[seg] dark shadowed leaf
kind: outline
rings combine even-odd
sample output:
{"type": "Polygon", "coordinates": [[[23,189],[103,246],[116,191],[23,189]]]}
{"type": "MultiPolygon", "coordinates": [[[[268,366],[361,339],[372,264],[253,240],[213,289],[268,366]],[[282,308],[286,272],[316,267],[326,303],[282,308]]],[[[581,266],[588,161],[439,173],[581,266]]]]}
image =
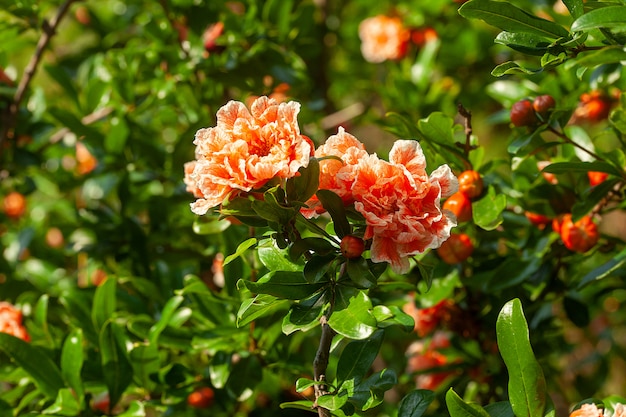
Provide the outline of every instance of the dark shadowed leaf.
{"type": "Polygon", "coordinates": [[[399,404],[398,417],[421,417],[434,399],[435,395],[433,391],[420,389],[411,392],[402,399],[399,404]]]}

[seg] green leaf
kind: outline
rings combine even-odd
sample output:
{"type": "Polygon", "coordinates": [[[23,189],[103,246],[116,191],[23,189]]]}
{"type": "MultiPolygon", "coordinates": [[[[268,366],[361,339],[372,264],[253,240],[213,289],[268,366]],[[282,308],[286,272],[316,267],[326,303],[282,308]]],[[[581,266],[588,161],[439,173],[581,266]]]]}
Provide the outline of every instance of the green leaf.
{"type": "Polygon", "coordinates": [[[322,407],[328,410],[333,411],[338,410],[345,405],[348,399],[348,395],[344,393],[338,394],[327,394],[317,398],[317,402],[318,406],[322,407]]]}
{"type": "Polygon", "coordinates": [[[0,332],[0,350],[6,354],[20,367],[31,376],[32,380],[37,387],[47,398],[52,399],[56,398],[60,389],[64,387],[64,382],[61,372],[55,363],[48,357],[46,352],[41,349],[9,334],[0,332]]]}
{"type": "Polygon", "coordinates": [[[519,73],[530,74],[537,74],[543,71],[543,68],[539,68],[533,69],[522,66],[516,62],[512,61],[508,61],[503,63],[496,66],[491,72],[492,75],[496,77],[500,77],[504,75],[519,73]]]}
{"type": "Polygon", "coordinates": [[[370,299],[363,291],[348,287],[338,287],[336,291],[335,308],[330,317],[328,323],[333,330],[346,337],[352,339],[365,339],[371,336],[376,330],[377,323],[372,313],[372,304],[370,299]]]}
{"type": "Polygon", "coordinates": [[[314,409],[313,406],[313,402],[309,400],[298,400],[300,401],[284,402],[280,404],[280,409],[285,409],[290,408],[302,410],[310,412],[314,409]]]}
{"type": "Polygon", "coordinates": [[[508,386],[509,398],[512,408],[516,417],[543,417],[547,399],[547,392],[545,379],[541,368],[534,355],[530,344],[528,328],[519,298],[506,303],[500,312],[496,324],[497,341],[499,349],[509,373],[509,382],[508,386]]]}
{"type": "Polygon", "coordinates": [[[486,194],[480,199],[472,203],[473,220],[476,225],[486,230],[493,230],[501,224],[503,220],[502,213],[506,207],[507,199],[505,194],[496,194],[494,186],[489,186],[486,194]]]}
{"type": "Polygon", "coordinates": [[[257,384],[262,383],[263,377],[262,366],[258,358],[254,354],[246,357],[243,357],[237,362],[233,366],[225,387],[229,391],[236,397],[241,396],[246,390],[255,388],[257,384]]]}
{"type": "Polygon", "coordinates": [[[78,328],[71,331],[69,335],[67,336],[63,345],[61,356],[61,371],[63,378],[68,386],[73,389],[78,398],[83,398],[84,394],[83,383],[81,377],[81,371],[83,366],[84,358],[83,345],[84,341],[82,329],[78,328]]]}
{"type": "Polygon", "coordinates": [[[568,60],[564,67],[570,69],[577,65],[589,68],[593,68],[602,65],[615,63],[619,63],[626,60],[626,52],[623,46],[608,46],[601,49],[590,51],[584,51],[580,53],[573,59],[568,60]]]}
{"type": "Polygon", "coordinates": [[[295,261],[299,260],[302,255],[308,251],[312,252],[315,254],[323,256],[337,251],[337,247],[327,240],[322,238],[312,237],[307,237],[295,241],[289,248],[289,258],[295,261]]]}
{"type": "Polygon", "coordinates": [[[466,402],[451,388],[447,391],[445,399],[447,407],[451,417],[490,417],[489,415],[480,405],[466,402]]]}
{"type": "Polygon", "coordinates": [[[134,378],[137,384],[146,390],[150,390],[154,388],[156,384],[152,377],[158,373],[160,365],[160,358],[158,348],[156,344],[151,344],[145,343],[141,344],[137,343],[129,353],[129,357],[132,365],[134,378]]]}
{"type": "Polygon", "coordinates": [[[231,370],[232,366],[231,361],[231,354],[223,351],[218,351],[213,357],[210,364],[209,369],[209,375],[212,385],[216,388],[220,389],[224,387],[227,382],[230,375],[231,370]]]}
{"type": "Polygon", "coordinates": [[[626,263],[626,249],[624,249],[618,253],[609,261],[587,273],[581,280],[577,287],[579,290],[594,281],[601,280],[610,276],[613,276],[614,273],[619,276],[623,276],[625,271],[623,267],[626,263]]]}
{"type": "Polygon", "coordinates": [[[370,337],[364,340],[359,340],[348,343],[342,352],[337,364],[337,379],[340,385],[347,380],[353,379],[355,385],[362,380],[369,371],[374,360],[378,354],[383,340],[384,331],[378,330],[370,337]]]}
{"type": "Polygon", "coordinates": [[[131,402],[126,411],[122,413],[117,415],[117,417],[145,417],[146,413],[144,405],[143,400],[136,400],[131,402]]]}
{"type": "Polygon", "coordinates": [[[41,412],[44,414],[50,414],[64,416],[78,416],[81,412],[81,405],[76,396],[69,388],[62,388],[59,392],[54,403],[41,412]]]}
{"type": "Polygon", "coordinates": [[[264,266],[269,270],[278,271],[276,270],[287,271],[302,271],[303,267],[301,264],[296,264],[289,259],[288,251],[277,247],[274,243],[270,241],[269,244],[264,245],[257,248],[259,259],[264,266]]]}
{"type": "Polygon", "coordinates": [[[507,401],[499,401],[501,402],[492,403],[485,406],[484,409],[489,413],[490,417],[515,417],[513,411],[509,402],[507,401]]]}
{"type": "Polygon", "coordinates": [[[609,194],[616,184],[620,182],[620,179],[616,178],[608,179],[592,188],[590,193],[584,195],[582,200],[577,201],[572,207],[572,220],[577,221],[587,214],[601,201],[609,194]]]}
{"type": "Polygon", "coordinates": [[[626,6],[609,6],[607,7],[603,7],[592,10],[582,15],[574,21],[571,27],[571,31],[587,31],[600,28],[606,28],[624,30],[626,29],[626,6]]]}
{"type": "Polygon", "coordinates": [[[308,166],[299,169],[299,175],[293,177],[287,180],[286,189],[288,200],[292,202],[300,202],[304,203],[308,200],[315,194],[319,187],[319,178],[320,172],[318,159],[310,157],[308,166]]]}
{"type": "Polygon", "coordinates": [[[228,264],[232,261],[243,255],[249,248],[257,244],[257,238],[249,238],[238,245],[236,252],[232,254],[227,256],[224,260],[223,264],[224,266],[228,264]]]}
{"type": "Polygon", "coordinates": [[[406,313],[400,308],[397,306],[393,306],[375,305],[372,312],[378,323],[378,328],[385,328],[394,325],[402,326],[405,331],[410,332],[414,329],[415,323],[413,317],[406,313]]]}
{"type": "Polygon", "coordinates": [[[306,263],[304,267],[303,274],[307,282],[312,283],[316,283],[322,281],[328,281],[326,276],[336,258],[336,255],[327,255],[323,256],[317,255],[313,255],[306,263]]]}
{"type": "Polygon", "coordinates": [[[533,15],[507,2],[488,0],[471,0],[462,5],[459,9],[459,14],[466,18],[471,18],[483,20],[488,24],[497,27],[502,30],[510,32],[519,32],[536,34],[536,35],[553,39],[566,37],[570,34],[566,29],[556,23],[533,15]]]}
{"type": "Polygon", "coordinates": [[[124,329],[113,321],[109,320],[103,326],[100,333],[100,348],[102,369],[105,383],[108,389],[111,409],[115,406],[128,386],[132,383],[133,371],[132,366],[126,354],[124,335],[124,329]]]}
{"type": "Polygon", "coordinates": [[[99,330],[103,327],[104,323],[108,321],[114,314],[116,307],[116,279],[109,277],[99,285],[95,292],[91,314],[92,320],[95,328],[99,330]]]}
{"type": "Polygon", "coordinates": [[[291,307],[291,308],[287,314],[283,319],[282,326],[282,330],[284,334],[288,335],[298,330],[305,332],[315,327],[320,324],[319,320],[323,312],[323,309],[327,300],[326,292],[322,292],[313,295],[313,296],[295,303],[291,307]]]}
{"type": "Polygon", "coordinates": [[[269,294],[279,298],[294,299],[303,299],[313,294],[328,284],[328,281],[309,283],[301,272],[285,271],[271,271],[262,277],[256,282],[240,280],[252,293],[259,294],[269,294]]]}
{"type": "Polygon", "coordinates": [[[414,390],[401,399],[399,404],[398,417],[421,417],[435,398],[434,392],[429,390],[414,390]]]}
{"type": "Polygon", "coordinates": [[[552,43],[543,37],[535,34],[518,32],[514,33],[503,31],[498,34],[494,41],[496,43],[505,45],[517,51],[530,55],[541,56],[548,51],[548,47],[552,43]]]}
{"type": "Polygon", "coordinates": [[[329,213],[333,221],[336,234],[341,238],[347,235],[350,235],[352,231],[351,226],[347,219],[347,216],[344,204],[342,200],[338,195],[331,191],[322,189],[317,191],[316,194],[323,206],[329,213]]]}
{"type": "Polygon", "coordinates": [[[597,161],[592,162],[555,162],[543,168],[542,172],[561,174],[573,172],[581,172],[585,173],[589,171],[596,171],[608,173],[617,176],[621,176],[621,172],[612,165],[605,162],[597,161]]]}
{"type": "Polygon", "coordinates": [[[259,318],[270,315],[280,310],[285,309],[289,306],[289,302],[286,300],[279,300],[274,296],[266,294],[258,294],[253,298],[246,299],[242,303],[237,314],[237,326],[240,327],[244,326],[259,318]]]}
{"type": "Polygon", "coordinates": [[[277,194],[283,193],[283,190],[279,187],[274,187],[264,193],[264,200],[256,200],[252,201],[252,208],[256,213],[260,217],[271,222],[274,222],[283,225],[291,221],[298,212],[294,207],[289,206],[285,206],[278,201],[283,201],[283,198],[278,199],[277,194]]]}
{"type": "Polygon", "coordinates": [[[346,271],[352,282],[359,288],[365,289],[374,287],[377,283],[377,277],[372,274],[368,262],[364,258],[360,257],[355,259],[348,259],[346,263],[347,265],[346,271]]]}
{"type": "Polygon", "coordinates": [[[214,217],[206,216],[202,216],[195,219],[193,223],[192,228],[193,232],[199,235],[204,235],[217,234],[221,233],[229,227],[231,226],[231,221],[224,219],[218,219],[214,217]]]}
{"type": "Polygon", "coordinates": [[[584,7],[583,0],[563,0],[564,5],[565,4],[573,18],[576,19],[583,15],[584,11],[584,7]]]}
{"type": "Polygon", "coordinates": [[[391,370],[383,369],[383,370],[372,375],[354,386],[353,391],[350,395],[350,402],[356,404],[363,412],[377,406],[383,402],[385,393],[397,384],[397,375],[391,370]]]}
{"type": "Polygon", "coordinates": [[[104,144],[104,148],[108,153],[117,154],[121,153],[125,148],[126,143],[130,133],[130,130],[124,117],[113,116],[110,121],[110,127],[108,132],[105,137],[104,144]]]}
{"type": "Polygon", "coordinates": [[[427,118],[419,120],[418,125],[419,130],[427,140],[444,146],[449,146],[454,145],[455,142],[453,134],[454,120],[448,116],[440,112],[432,112],[427,118]]]}
{"type": "Polygon", "coordinates": [[[163,331],[168,325],[172,317],[178,308],[182,303],[184,301],[184,297],[181,295],[176,295],[170,298],[163,308],[161,312],[159,320],[151,327],[149,334],[149,340],[150,344],[157,345],[158,339],[160,335],[163,331]]]}

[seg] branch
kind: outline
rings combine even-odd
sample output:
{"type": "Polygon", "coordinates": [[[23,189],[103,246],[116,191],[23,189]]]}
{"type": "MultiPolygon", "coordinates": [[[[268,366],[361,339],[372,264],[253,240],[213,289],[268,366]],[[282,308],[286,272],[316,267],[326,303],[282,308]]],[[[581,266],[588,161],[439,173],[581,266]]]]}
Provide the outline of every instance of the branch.
{"type": "Polygon", "coordinates": [[[19,111],[19,107],[33,78],[44,52],[52,37],[55,33],[61,20],[68,10],[71,4],[78,0],[67,0],[61,5],[56,14],[49,22],[44,20],[42,27],[43,32],[37,43],[35,51],[29,62],[25,68],[24,73],[18,85],[12,101],[3,112],[2,117],[2,128],[0,132],[0,157],[4,147],[3,144],[5,140],[13,136],[13,131],[17,122],[17,116],[19,111]]]}
{"type": "MultiPolygon", "coordinates": [[[[94,123],[99,120],[109,115],[114,111],[114,107],[104,107],[93,112],[85,116],[81,119],[82,124],[87,125],[94,123]]],[[[64,127],[53,134],[49,139],[49,143],[53,144],[63,139],[64,136],[68,134],[71,130],[66,127],[64,127]]]]}
{"type": "Polygon", "coordinates": [[[319,383],[314,386],[315,390],[315,396],[316,400],[315,405],[319,417],[331,417],[330,411],[317,405],[317,399],[322,396],[328,393],[327,388],[325,383],[326,379],[326,370],[328,365],[332,340],[335,334],[334,330],[328,325],[328,318],[330,317],[331,311],[329,311],[320,319],[322,330],[320,341],[313,364],[314,368],[314,380],[319,383]]]}
{"type": "Polygon", "coordinates": [[[465,121],[465,128],[464,130],[466,139],[464,145],[458,145],[463,148],[465,155],[465,160],[467,166],[468,164],[468,169],[472,169],[471,163],[469,161],[469,154],[475,147],[471,145],[471,138],[473,131],[471,120],[472,116],[471,112],[464,107],[461,103],[458,103],[457,110],[459,114],[465,121]]]}
{"type": "Polygon", "coordinates": [[[566,135],[566,134],[558,130],[551,126],[548,126],[548,130],[560,138],[567,143],[570,144],[593,157],[599,161],[605,161],[603,158],[592,151],[577,143],[566,135]]]}

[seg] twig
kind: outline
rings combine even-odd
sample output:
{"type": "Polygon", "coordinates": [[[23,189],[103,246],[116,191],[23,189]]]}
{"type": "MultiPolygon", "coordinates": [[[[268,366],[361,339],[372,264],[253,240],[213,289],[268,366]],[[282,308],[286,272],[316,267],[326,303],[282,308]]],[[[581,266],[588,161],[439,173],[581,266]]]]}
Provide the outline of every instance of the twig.
{"type": "Polygon", "coordinates": [[[471,122],[472,115],[470,111],[465,108],[461,103],[457,103],[457,110],[460,116],[464,118],[465,124],[464,122],[465,144],[464,143],[463,148],[465,155],[465,161],[469,169],[472,169],[471,164],[469,161],[469,153],[475,148],[471,144],[471,137],[473,133],[473,130],[471,122]]]}
{"type": "MultiPolygon", "coordinates": [[[[81,120],[82,124],[87,125],[94,123],[99,120],[109,115],[114,111],[114,107],[106,107],[96,110],[88,115],[84,116],[81,120]]],[[[49,140],[49,143],[53,144],[63,139],[64,136],[68,134],[71,130],[66,127],[59,130],[52,135],[49,140]]]]}
{"type": "Polygon", "coordinates": [[[43,32],[37,43],[35,51],[24,71],[24,73],[17,87],[13,100],[6,109],[3,115],[3,126],[0,135],[0,154],[2,151],[4,141],[13,135],[13,131],[16,124],[19,107],[25,95],[29,85],[32,80],[35,73],[40,62],[44,51],[54,34],[61,20],[68,10],[71,4],[78,0],[67,0],[59,8],[55,16],[49,22],[44,20],[42,27],[43,32]]]}
{"type": "Polygon", "coordinates": [[[605,161],[604,159],[592,151],[577,143],[566,135],[566,134],[558,130],[551,126],[548,126],[548,130],[563,140],[567,143],[572,145],[584,152],[595,158],[596,160],[601,161],[605,161]]]}
{"type": "Polygon", "coordinates": [[[319,383],[314,386],[316,402],[315,406],[319,417],[331,417],[330,411],[323,407],[317,406],[317,399],[322,396],[328,393],[327,388],[325,383],[326,379],[326,370],[328,365],[332,340],[335,334],[334,330],[328,325],[328,318],[330,317],[331,311],[329,310],[320,320],[322,328],[322,332],[317,352],[313,364],[315,381],[319,383]]]}
{"type": "Polygon", "coordinates": [[[607,195],[601,200],[597,203],[595,207],[591,210],[590,215],[592,218],[599,214],[606,205],[610,202],[613,197],[618,196],[620,191],[624,185],[624,181],[620,181],[616,183],[612,189],[608,191],[607,195]]]}

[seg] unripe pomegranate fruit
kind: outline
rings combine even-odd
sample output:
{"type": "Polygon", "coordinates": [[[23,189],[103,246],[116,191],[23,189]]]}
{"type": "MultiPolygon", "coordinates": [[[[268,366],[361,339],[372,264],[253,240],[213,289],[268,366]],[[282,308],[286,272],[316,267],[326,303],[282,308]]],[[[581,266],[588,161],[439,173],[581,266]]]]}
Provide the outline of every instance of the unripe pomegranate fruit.
{"type": "Polygon", "coordinates": [[[528,126],[532,126],[536,124],[538,120],[534,109],[531,100],[524,99],[515,103],[512,107],[510,113],[510,118],[512,123],[517,127],[528,126]]]}
{"type": "Polygon", "coordinates": [[[469,236],[463,233],[452,233],[448,239],[437,249],[437,253],[443,261],[449,264],[456,264],[464,261],[472,254],[474,247],[469,236]]]}
{"type": "Polygon", "coordinates": [[[535,112],[545,119],[549,114],[556,104],[554,98],[549,95],[542,95],[537,97],[533,101],[533,108],[535,112]]]}
{"type": "Polygon", "coordinates": [[[188,396],[187,401],[188,405],[195,408],[206,408],[210,407],[213,403],[214,397],[214,391],[209,387],[202,387],[197,389],[188,396]]]}
{"type": "Polygon", "coordinates": [[[567,248],[573,251],[582,253],[586,252],[597,244],[599,237],[597,227],[589,215],[587,215],[573,223],[571,214],[566,214],[563,218],[560,230],[561,239],[567,248]]]}
{"type": "Polygon", "coordinates": [[[475,198],[482,194],[483,188],[483,181],[481,175],[476,171],[472,170],[468,170],[461,173],[458,177],[459,191],[464,194],[471,199],[475,198]]]}
{"type": "Polygon", "coordinates": [[[608,177],[609,174],[604,172],[594,171],[588,171],[587,174],[589,181],[589,182],[592,187],[600,184],[605,181],[608,177]]]}
{"type": "Polygon", "coordinates": [[[353,259],[357,258],[361,256],[365,249],[365,242],[360,238],[352,235],[348,235],[343,237],[340,243],[340,248],[342,255],[348,259],[353,259]]]}
{"type": "Polygon", "coordinates": [[[3,202],[3,206],[5,214],[9,217],[16,219],[20,217],[25,213],[26,209],[26,201],[25,196],[18,192],[11,192],[5,196],[3,202]]]}
{"type": "Polygon", "coordinates": [[[454,213],[459,223],[468,221],[472,219],[472,207],[470,199],[463,193],[459,191],[455,193],[446,200],[443,205],[443,209],[449,210],[454,213]]]}

